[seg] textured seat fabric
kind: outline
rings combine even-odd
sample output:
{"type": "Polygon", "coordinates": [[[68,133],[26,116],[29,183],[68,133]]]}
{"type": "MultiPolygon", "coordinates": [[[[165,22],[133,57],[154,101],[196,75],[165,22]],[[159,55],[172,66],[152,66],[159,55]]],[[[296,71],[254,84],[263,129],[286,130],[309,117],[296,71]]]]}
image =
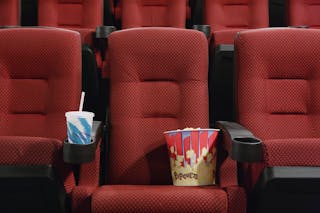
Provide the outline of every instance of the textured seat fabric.
{"type": "Polygon", "coordinates": [[[122,22],[122,28],[143,27],[149,26],[158,27],[172,27],[185,28],[186,20],[191,18],[191,11],[188,0],[180,0],[176,1],[164,0],[121,0],[117,1],[117,4],[113,5],[113,1],[111,0],[113,8],[115,19],[118,22],[122,22]]]}
{"type": "Polygon", "coordinates": [[[320,32],[312,29],[307,30],[299,29],[291,29],[282,28],[278,29],[269,29],[253,30],[245,32],[241,32],[236,40],[235,46],[236,50],[237,78],[236,82],[237,86],[237,97],[238,119],[239,123],[247,128],[256,136],[262,139],[264,143],[264,163],[260,165],[260,169],[253,169],[254,181],[258,177],[261,170],[264,166],[320,166],[320,161],[316,154],[318,149],[320,149],[319,139],[320,133],[320,123],[318,118],[320,113],[319,106],[320,101],[319,82],[320,73],[318,68],[320,64],[318,57],[320,53],[320,47],[318,43],[320,36],[320,32]]]}
{"type": "Polygon", "coordinates": [[[286,6],[287,4],[287,13],[288,25],[291,26],[307,26],[310,28],[320,28],[320,24],[319,7],[320,1],[318,0],[288,0],[286,6]]]}
{"type": "Polygon", "coordinates": [[[236,33],[242,30],[247,29],[269,27],[268,4],[268,0],[205,0],[205,10],[204,15],[205,19],[205,23],[211,26],[211,30],[214,35],[213,36],[218,38],[214,43],[215,46],[219,44],[233,44],[236,33]],[[223,35],[215,34],[222,30],[224,31],[224,38],[219,37],[223,35]],[[228,32],[223,30],[231,30],[228,32]]]}
{"type": "Polygon", "coordinates": [[[0,1],[0,26],[17,25],[19,25],[20,11],[20,5],[19,0],[4,0],[0,1]]]}
{"type": "Polygon", "coordinates": [[[170,27],[185,28],[186,18],[186,11],[187,5],[186,0],[177,0],[173,1],[169,0],[126,0],[121,2],[121,14],[122,28],[145,27],[170,27]]]}
{"type": "Polygon", "coordinates": [[[76,110],[79,102],[81,73],[80,38],[78,33],[64,30],[36,29],[11,29],[4,29],[0,31],[0,40],[2,43],[0,50],[0,97],[1,101],[0,106],[0,127],[1,155],[0,164],[21,165],[58,164],[64,171],[61,175],[62,179],[67,187],[67,192],[70,192],[71,188],[74,184],[74,178],[70,167],[62,162],[62,141],[66,136],[65,111],[76,110]]]}
{"type": "Polygon", "coordinates": [[[303,139],[297,138],[299,139],[282,139],[264,140],[264,157],[266,165],[270,167],[275,166],[320,166],[320,159],[318,154],[320,150],[320,144],[319,146],[320,138],[301,138],[303,139]]]}
{"type": "Polygon", "coordinates": [[[215,187],[186,187],[164,186],[145,186],[123,185],[115,185],[113,186],[104,186],[98,189],[94,194],[92,200],[93,212],[97,213],[108,212],[184,212],[227,212],[227,196],[226,192],[215,187]]]}
{"type": "Polygon", "coordinates": [[[54,27],[65,28],[76,31],[80,32],[82,38],[82,42],[86,44],[92,44],[92,34],[97,26],[103,25],[103,0],[38,0],[38,26],[50,26],[54,27]]]}

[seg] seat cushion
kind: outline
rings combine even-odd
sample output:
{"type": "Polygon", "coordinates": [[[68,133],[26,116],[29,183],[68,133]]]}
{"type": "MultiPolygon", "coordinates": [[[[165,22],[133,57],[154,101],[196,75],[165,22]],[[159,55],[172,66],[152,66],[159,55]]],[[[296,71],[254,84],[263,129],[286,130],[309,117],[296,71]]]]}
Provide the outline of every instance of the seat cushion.
{"type": "Polygon", "coordinates": [[[93,194],[92,201],[92,212],[156,212],[227,212],[227,195],[225,191],[214,186],[204,187],[186,187],[164,186],[127,185],[114,185],[112,186],[104,186],[100,188],[93,194]]]}
{"type": "Polygon", "coordinates": [[[54,139],[43,138],[37,137],[9,136],[0,136],[0,150],[2,150],[0,157],[0,165],[40,165],[53,164],[57,161],[60,156],[62,148],[62,142],[58,140],[54,139]]]}
{"type": "Polygon", "coordinates": [[[306,138],[302,139],[282,139],[264,140],[264,160],[267,166],[271,167],[274,166],[320,166],[320,160],[319,156],[320,150],[320,138],[306,138]]]}

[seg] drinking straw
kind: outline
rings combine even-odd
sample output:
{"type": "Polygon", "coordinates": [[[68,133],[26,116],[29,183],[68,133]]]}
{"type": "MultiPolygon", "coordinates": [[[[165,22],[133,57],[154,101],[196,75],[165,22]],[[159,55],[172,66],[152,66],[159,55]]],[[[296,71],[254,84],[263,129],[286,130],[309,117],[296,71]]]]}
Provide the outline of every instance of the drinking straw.
{"type": "Polygon", "coordinates": [[[82,92],[81,95],[80,103],[79,107],[79,111],[83,111],[83,106],[84,102],[85,92],[82,92]]]}

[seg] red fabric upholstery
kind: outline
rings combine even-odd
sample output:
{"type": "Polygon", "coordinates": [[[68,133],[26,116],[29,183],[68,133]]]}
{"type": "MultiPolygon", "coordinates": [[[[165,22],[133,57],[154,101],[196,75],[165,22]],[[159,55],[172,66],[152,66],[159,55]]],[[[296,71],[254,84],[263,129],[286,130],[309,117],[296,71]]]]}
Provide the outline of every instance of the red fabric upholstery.
{"type": "Polygon", "coordinates": [[[150,186],[117,185],[113,186],[104,186],[100,188],[93,194],[92,201],[92,212],[96,213],[109,212],[189,212],[227,212],[227,195],[224,190],[214,187],[186,187],[164,186],[150,186]]]}
{"type": "Polygon", "coordinates": [[[310,28],[320,28],[320,15],[319,17],[320,1],[318,0],[288,0],[286,6],[287,4],[287,9],[288,25],[291,26],[307,26],[310,28]]]}
{"type": "Polygon", "coordinates": [[[127,28],[140,27],[172,27],[185,28],[186,16],[186,0],[177,0],[173,1],[169,0],[126,0],[121,2],[122,26],[123,29],[127,28]]]}
{"type": "Polygon", "coordinates": [[[246,202],[247,204],[246,196],[247,198],[246,193],[244,188],[236,186],[231,186],[233,187],[228,187],[224,189],[226,191],[228,199],[228,212],[242,213],[246,213],[246,202]]]}
{"type": "Polygon", "coordinates": [[[88,44],[92,43],[91,33],[92,34],[97,26],[103,25],[103,0],[38,0],[38,24],[41,26],[50,26],[54,27],[65,28],[75,30],[81,33],[82,37],[82,42],[88,44]]]}
{"type": "Polygon", "coordinates": [[[320,47],[318,44],[320,37],[320,32],[317,30],[289,29],[284,28],[280,29],[264,29],[241,32],[236,40],[236,64],[238,65],[237,84],[237,93],[238,119],[240,123],[251,131],[264,142],[264,160],[263,164],[248,166],[247,170],[252,172],[251,178],[253,182],[256,181],[263,166],[320,166],[320,161],[316,153],[320,146],[318,142],[320,134],[320,123],[319,119],[320,111],[319,73],[318,68],[320,64],[318,57],[320,53],[320,47]]]}
{"type": "Polygon", "coordinates": [[[171,28],[139,28],[139,29],[114,32],[110,37],[109,43],[111,72],[111,89],[110,112],[111,125],[110,158],[112,160],[110,165],[109,182],[115,184],[171,184],[170,172],[165,140],[162,132],[167,130],[188,127],[208,127],[208,119],[207,68],[207,42],[202,33],[189,30],[182,30],[171,28]]]}
{"type": "Polygon", "coordinates": [[[264,140],[264,156],[265,162],[267,167],[278,166],[320,166],[320,159],[318,154],[320,150],[320,138],[311,138],[307,139],[282,139],[264,140]]]}
{"type": "Polygon", "coordinates": [[[237,162],[233,160],[228,156],[229,157],[226,157],[220,165],[219,172],[219,184],[221,187],[236,186],[238,185],[237,174],[237,162]]]}
{"type": "Polygon", "coordinates": [[[95,190],[97,190],[97,188],[96,187],[86,186],[76,186],[73,190],[71,195],[72,199],[72,212],[75,213],[87,213],[91,212],[92,200],[92,195],[95,190]]]}
{"type": "Polygon", "coordinates": [[[79,185],[86,186],[97,186],[99,185],[100,163],[100,151],[101,139],[97,145],[94,161],[87,163],[81,164],[80,170],[79,185]]]}
{"type": "Polygon", "coordinates": [[[79,34],[74,32],[63,30],[41,29],[31,28],[29,29],[18,28],[14,29],[2,29],[0,32],[0,40],[2,44],[0,51],[0,117],[1,153],[0,164],[41,164],[52,163],[59,166],[60,175],[64,181],[68,193],[74,184],[74,178],[69,167],[63,164],[62,159],[62,140],[66,138],[65,111],[77,110],[81,88],[81,48],[79,34]],[[46,138],[56,138],[54,139],[44,139],[46,138]]]}
{"type": "Polygon", "coordinates": [[[261,28],[269,26],[268,5],[268,0],[205,0],[205,23],[211,26],[212,33],[214,33],[215,40],[214,45],[222,44],[233,44],[234,38],[237,32],[242,29],[261,28]],[[229,29],[231,31],[224,31],[229,29]],[[221,29],[223,32],[220,33],[221,29]]]}
{"type": "MultiPolygon", "coordinates": [[[[143,5],[139,7],[140,6],[134,8],[132,3],[126,3],[131,1],[129,0],[120,0],[117,5],[113,5],[113,1],[111,0],[112,3],[110,5],[112,6],[115,19],[117,20],[121,20],[122,14],[122,2],[124,2],[124,4],[130,4],[125,11],[125,13],[130,12],[126,15],[123,16],[127,18],[130,16],[131,18],[132,16],[133,11],[140,12],[141,12],[148,9],[143,9],[143,5]],[[132,9],[134,10],[132,11],[128,10],[129,9],[133,8],[132,9]]],[[[190,19],[191,17],[191,10],[189,6],[189,1],[185,0],[183,1],[186,2],[186,7],[184,7],[186,12],[186,17],[184,18],[190,19]]],[[[154,0],[154,10],[157,10],[163,6],[161,2],[165,2],[167,1],[160,0],[154,0]]],[[[175,23],[175,21],[178,25],[176,26],[184,29],[186,20],[180,20],[180,17],[178,22],[178,20],[174,21],[173,19],[171,23],[175,23]]],[[[176,15],[174,17],[174,13],[171,9],[172,13],[172,17],[165,17],[168,13],[164,14],[164,15],[162,19],[165,20],[165,18],[169,21],[169,18],[177,19],[176,15]]],[[[151,24],[150,26],[157,27],[161,27],[162,25],[157,24],[153,24],[148,20],[151,24]]],[[[138,27],[142,25],[141,21],[140,20],[140,23],[136,23],[138,27]]],[[[136,0],[134,4],[138,4],[139,0],[136,0]]],[[[172,3],[176,3],[173,1],[168,1],[166,2],[172,3]]],[[[167,26],[176,27],[171,24],[172,25],[164,25],[167,26]]],[[[143,3],[144,0],[142,0],[140,4],[144,4],[143,3]]],[[[123,26],[123,28],[128,28],[131,26],[127,27],[123,26]]],[[[148,3],[152,3],[152,1],[148,1],[148,3]]],[[[129,20],[127,21],[131,22],[129,24],[133,21],[129,20]]],[[[179,9],[179,14],[180,12],[180,7],[179,9]]],[[[159,12],[157,11],[160,15],[160,10],[159,12]]],[[[156,14],[151,14],[154,15],[156,14]]]]}
{"type": "Polygon", "coordinates": [[[19,0],[1,0],[0,3],[0,26],[17,25],[19,25],[20,11],[20,5],[19,0]]]}

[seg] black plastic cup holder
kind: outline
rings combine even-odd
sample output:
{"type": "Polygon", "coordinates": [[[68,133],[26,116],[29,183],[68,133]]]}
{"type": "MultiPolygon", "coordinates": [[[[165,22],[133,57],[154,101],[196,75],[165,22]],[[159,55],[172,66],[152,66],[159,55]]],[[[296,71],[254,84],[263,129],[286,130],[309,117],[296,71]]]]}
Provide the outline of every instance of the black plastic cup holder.
{"type": "Polygon", "coordinates": [[[98,26],[96,29],[96,37],[97,39],[101,39],[108,38],[109,35],[116,30],[116,27],[114,26],[98,26]]]}
{"type": "Polygon", "coordinates": [[[211,34],[211,26],[209,25],[193,25],[193,29],[203,32],[207,38],[209,38],[211,34]]]}
{"type": "Polygon", "coordinates": [[[239,162],[260,162],[262,158],[262,143],[259,139],[251,137],[244,137],[242,138],[233,138],[232,145],[231,158],[238,161],[239,162]]]}
{"type": "Polygon", "coordinates": [[[74,144],[70,143],[66,140],[64,141],[63,152],[63,158],[66,163],[75,164],[79,164],[92,162],[95,158],[95,154],[97,145],[97,141],[91,141],[91,143],[87,144],[74,144]]]}

